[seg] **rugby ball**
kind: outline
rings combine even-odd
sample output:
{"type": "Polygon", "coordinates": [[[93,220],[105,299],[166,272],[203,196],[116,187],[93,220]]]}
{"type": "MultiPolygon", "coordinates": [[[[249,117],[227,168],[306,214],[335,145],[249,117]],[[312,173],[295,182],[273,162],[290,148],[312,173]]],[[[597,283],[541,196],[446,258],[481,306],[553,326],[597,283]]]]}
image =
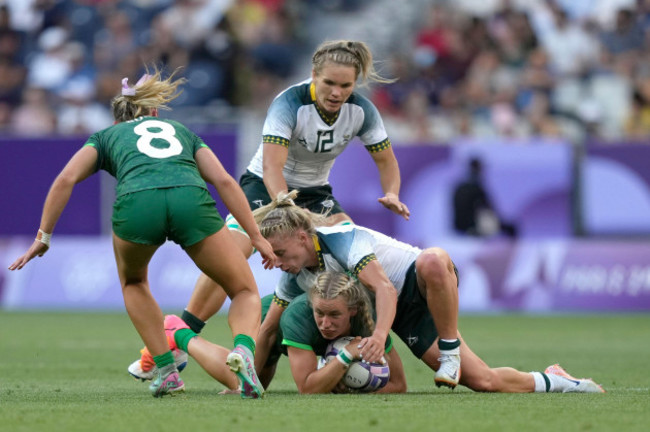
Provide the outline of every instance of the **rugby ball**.
{"type": "MultiPolygon", "coordinates": [[[[354,360],[348,369],[342,380],[346,387],[361,392],[374,392],[384,387],[388,382],[390,378],[390,371],[387,363],[367,363],[360,361],[354,360]]],[[[341,349],[347,346],[354,337],[348,336],[344,336],[330,343],[326,349],[325,354],[322,359],[322,365],[323,365],[334,359],[341,349]]]]}

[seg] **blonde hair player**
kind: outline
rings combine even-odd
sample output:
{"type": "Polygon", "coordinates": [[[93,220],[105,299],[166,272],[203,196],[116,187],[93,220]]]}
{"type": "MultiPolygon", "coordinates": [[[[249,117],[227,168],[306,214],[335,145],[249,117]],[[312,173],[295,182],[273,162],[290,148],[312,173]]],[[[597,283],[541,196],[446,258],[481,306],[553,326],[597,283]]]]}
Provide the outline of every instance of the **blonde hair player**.
{"type": "Polygon", "coordinates": [[[240,379],[242,397],[257,398],[265,394],[255,372],[253,354],[261,318],[259,293],[249,266],[215,208],[215,203],[208,191],[206,181],[214,185],[223,201],[245,230],[251,241],[270,265],[275,257],[268,242],[261,236],[243,192],[235,180],[225,170],[215,155],[198,136],[176,121],[158,118],[158,112],[178,95],[184,79],[163,78],[161,71],[154,67],[152,74],[146,73],[133,88],[123,78],[121,94],[113,99],[112,106],[115,124],[91,136],[55,179],[46,198],[37,237],[26,253],[9,266],[9,270],[18,270],[36,256],[42,256],[49,248],[53,230],[70,197],[75,185],[102,168],[118,179],[112,219],[114,251],[126,309],[131,320],[151,355],[155,370],[150,388],[152,395],[158,397],[183,391],[184,385],[178,374],[177,366],[164,332],[162,311],[151,293],[147,277],[148,264],[157,249],[168,239],[180,245],[205,275],[221,285],[233,301],[228,315],[235,347],[227,356],[228,364],[240,379]]]}

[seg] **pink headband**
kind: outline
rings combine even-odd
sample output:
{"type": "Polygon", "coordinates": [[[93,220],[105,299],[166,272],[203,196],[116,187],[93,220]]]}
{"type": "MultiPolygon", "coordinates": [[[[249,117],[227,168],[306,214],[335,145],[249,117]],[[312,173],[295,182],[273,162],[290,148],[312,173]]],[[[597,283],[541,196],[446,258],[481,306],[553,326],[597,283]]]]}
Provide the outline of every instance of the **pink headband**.
{"type": "Polygon", "coordinates": [[[136,92],[136,88],[143,84],[153,76],[145,73],[138,81],[134,87],[129,87],[128,82],[128,78],[122,78],[122,87],[121,94],[124,96],[135,96],[136,92]]]}

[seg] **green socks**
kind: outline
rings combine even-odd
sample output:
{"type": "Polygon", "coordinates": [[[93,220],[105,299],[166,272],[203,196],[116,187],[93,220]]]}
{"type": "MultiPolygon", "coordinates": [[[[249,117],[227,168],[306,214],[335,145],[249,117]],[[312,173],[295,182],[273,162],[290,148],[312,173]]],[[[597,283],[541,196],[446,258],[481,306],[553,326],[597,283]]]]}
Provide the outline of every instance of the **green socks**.
{"type": "Polygon", "coordinates": [[[235,336],[234,341],[234,346],[236,347],[240,345],[246,348],[254,355],[255,351],[255,342],[253,338],[247,335],[243,334],[239,334],[235,336]]]}
{"type": "MultiPolygon", "coordinates": [[[[174,339],[178,348],[188,353],[188,345],[191,339],[197,336],[196,332],[190,329],[179,329],[174,334],[174,339]]],[[[234,346],[244,346],[250,353],[254,354],[255,350],[255,343],[254,339],[247,335],[239,334],[234,339],[234,346]]],[[[169,351],[172,363],[174,361],[173,357],[169,351]]],[[[157,360],[155,364],[158,364],[157,360]]]]}
{"type": "Polygon", "coordinates": [[[190,329],[178,329],[174,334],[174,339],[176,344],[178,348],[188,353],[188,345],[191,339],[197,336],[197,333],[190,329]]]}
{"type": "Polygon", "coordinates": [[[167,352],[163,354],[158,356],[154,356],[153,359],[156,365],[159,369],[163,369],[166,365],[174,364],[174,357],[171,351],[167,351],[167,352]]]}

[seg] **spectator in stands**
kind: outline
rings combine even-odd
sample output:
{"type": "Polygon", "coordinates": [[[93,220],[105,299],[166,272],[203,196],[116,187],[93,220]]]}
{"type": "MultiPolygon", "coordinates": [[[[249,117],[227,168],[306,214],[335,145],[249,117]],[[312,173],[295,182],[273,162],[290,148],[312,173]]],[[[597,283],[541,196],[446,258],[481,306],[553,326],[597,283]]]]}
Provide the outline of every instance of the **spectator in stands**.
{"type": "Polygon", "coordinates": [[[571,77],[576,76],[593,65],[597,59],[598,53],[598,42],[591,37],[590,33],[585,32],[581,25],[578,23],[570,21],[566,13],[562,10],[556,10],[554,13],[554,29],[550,32],[542,39],[542,43],[545,49],[549,54],[550,63],[555,73],[562,77],[571,77]]]}
{"type": "Polygon", "coordinates": [[[13,28],[11,24],[11,17],[9,8],[4,4],[0,6],[0,59],[4,59],[14,63],[20,63],[22,67],[24,67],[23,63],[25,59],[25,36],[24,32],[19,31],[13,28]]]}
{"type": "Polygon", "coordinates": [[[71,41],[66,43],[64,50],[68,59],[70,67],[70,71],[66,79],[55,91],[57,94],[64,89],[69,86],[70,83],[82,83],[81,85],[95,87],[96,71],[95,67],[92,62],[87,60],[86,49],[82,43],[75,41],[71,41]]]}
{"type": "Polygon", "coordinates": [[[103,28],[97,31],[95,35],[93,48],[94,58],[94,64],[96,68],[109,70],[115,68],[121,59],[137,50],[137,45],[136,36],[134,33],[129,16],[125,12],[119,11],[115,11],[104,17],[105,22],[103,28]]]}
{"type": "MultiPolygon", "coordinates": [[[[20,102],[26,75],[26,69],[18,63],[13,62],[9,59],[5,57],[0,57],[0,86],[0,102],[8,103],[16,107],[20,102]]],[[[2,35],[0,35],[0,44],[2,44],[2,35]]]]}
{"type": "Polygon", "coordinates": [[[30,86],[42,88],[50,91],[55,90],[64,83],[71,73],[71,66],[67,51],[65,49],[68,38],[68,31],[61,27],[51,27],[42,32],[38,39],[38,44],[39,52],[35,53],[31,58],[28,65],[29,70],[28,77],[28,83],[30,86]]]}
{"type": "Polygon", "coordinates": [[[56,113],[52,107],[49,98],[49,94],[45,89],[36,87],[26,87],[23,91],[22,103],[14,111],[12,116],[10,129],[12,133],[19,135],[31,136],[48,135],[55,133],[57,128],[56,113]]]}
{"type": "Polygon", "coordinates": [[[635,18],[634,12],[629,9],[620,9],[616,15],[616,22],[614,30],[602,32],[601,40],[604,47],[609,53],[616,55],[624,53],[640,51],[643,47],[644,39],[643,30],[640,24],[635,18]]]}
{"type": "Polygon", "coordinates": [[[10,131],[12,111],[12,105],[6,102],[0,101],[0,132],[5,133],[9,133],[10,131]]]}
{"type": "Polygon", "coordinates": [[[634,91],[632,107],[631,111],[625,123],[625,131],[626,137],[638,141],[650,141],[650,79],[646,78],[639,87],[634,91]]]}
{"type": "Polygon", "coordinates": [[[95,131],[110,127],[114,122],[109,110],[94,100],[95,90],[94,83],[83,80],[76,81],[69,81],[59,93],[62,102],[58,111],[58,132],[65,134],[77,134],[86,135],[95,131]]]}

